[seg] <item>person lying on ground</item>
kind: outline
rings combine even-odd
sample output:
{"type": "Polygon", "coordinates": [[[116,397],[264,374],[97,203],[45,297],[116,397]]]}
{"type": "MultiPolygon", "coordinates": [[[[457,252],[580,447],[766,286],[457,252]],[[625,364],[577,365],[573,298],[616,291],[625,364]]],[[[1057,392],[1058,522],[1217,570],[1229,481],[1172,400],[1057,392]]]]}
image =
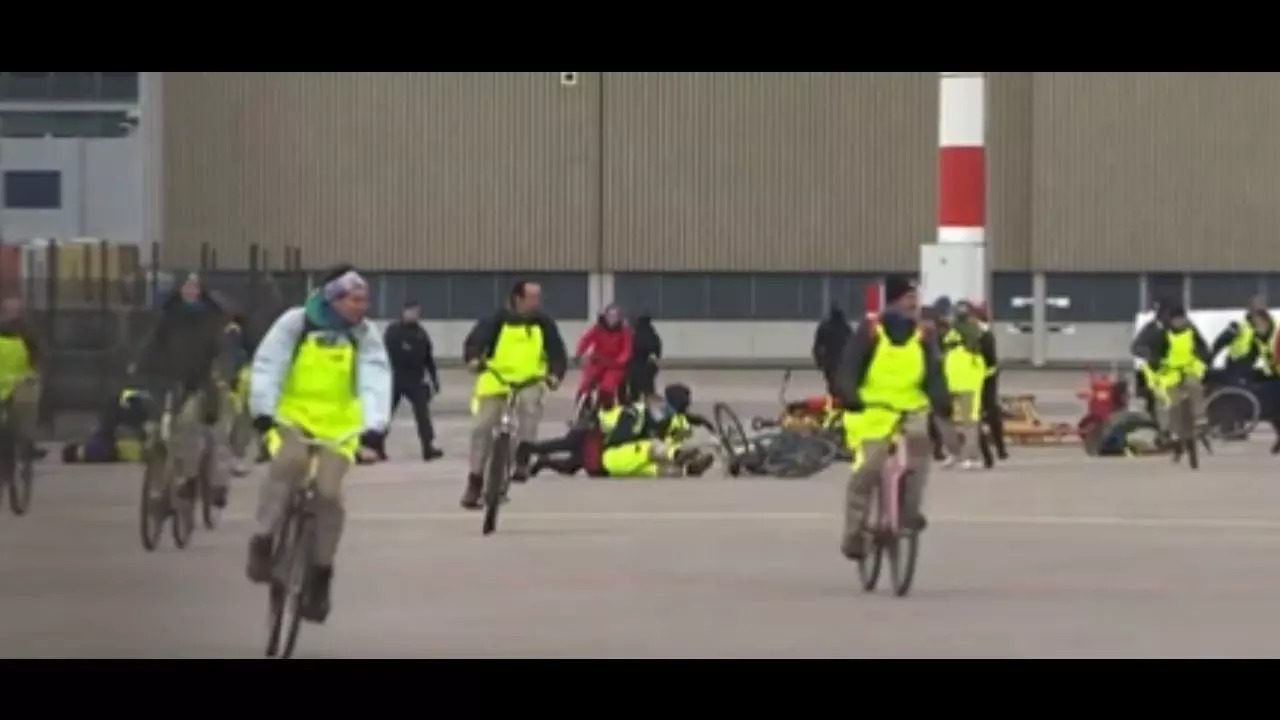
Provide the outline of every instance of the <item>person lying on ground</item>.
{"type": "Polygon", "coordinates": [[[529,466],[531,475],[535,476],[546,468],[565,476],[572,476],[582,469],[591,477],[601,477],[605,475],[601,462],[603,435],[613,429],[623,411],[612,394],[600,392],[597,399],[599,409],[592,415],[578,418],[564,436],[543,441],[528,441],[520,443],[516,451],[517,463],[522,462],[529,466]]]}
{"type": "Polygon", "coordinates": [[[626,406],[618,416],[615,427],[605,435],[602,466],[609,477],[678,477],[683,475],[700,476],[714,463],[714,455],[682,444],[691,436],[694,427],[699,426],[714,431],[714,426],[704,417],[689,411],[693,392],[684,384],[671,384],[664,389],[663,397],[642,405],[626,406]]]}
{"type": "Polygon", "coordinates": [[[127,386],[116,396],[106,403],[93,429],[81,443],[71,442],[63,446],[62,458],[65,463],[92,463],[139,462],[142,458],[142,441],[145,431],[145,425],[152,408],[151,395],[145,390],[127,386]]]}

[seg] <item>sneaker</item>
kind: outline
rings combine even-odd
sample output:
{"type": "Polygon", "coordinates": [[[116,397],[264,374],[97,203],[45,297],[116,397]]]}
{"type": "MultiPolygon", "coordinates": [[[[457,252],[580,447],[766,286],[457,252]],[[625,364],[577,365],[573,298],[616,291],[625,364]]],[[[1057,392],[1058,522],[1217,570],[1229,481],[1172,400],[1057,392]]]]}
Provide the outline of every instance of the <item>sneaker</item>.
{"type": "Polygon", "coordinates": [[[518,465],[513,472],[511,478],[511,482],[516,483],[526,483],[529,477],[529,468],[525,465],[518,465]]]}
{"type": "Polygon", "coordinates": [[[231,473],[234,477],[241,478],[248,476],[251,473],[252,469],[251,465],[243,458],[236,458],[232,460],[230,469],[231,473]]]}
{"type": "Polygon", "coordinates": [[[942,467],[947,469],[955,467],[959,461],[957,456],[951,455],[947,455],[942,462],[942,467]]]}
{"type": "Polygon", "coordinates": [[[700,476],[708,470],[714,462],[714,457],[709,453],[700,453],[685,466],[687,473],[691,476],[696,477],[700,476]]]}
{"type": "Polygon", "coordinates": [[[922,514],[917,514],[915,518],[907,524],[907,528],[915,533],[919,533],[925,530],[928,525],[926,516],[922,514]]]}
{"type": "Polygon", "coordinates": [[[481,497],[483,489],[483,479],[480,475],[468,475],[466,488],[460,502],[461,507],[468,510],[478,510],[482,508],[481,497]]]}
{"type": "MultiPolygon", "coordinates": [[[[444,454],[441,450],[430,445],[423,453],[423,460],[429,462],[441,458],[444,454]]],[[[383,460],[385,460],[384,456],[383,460]]]]}
{"type": "Polygon", "coordinates": [[[255,584],[267,583],[271,578],[272,544],[272,538],[267,535],[256,535],[251,538],[249,546],[247,569],[247,577],[255,584]]]}
{"type": "Polygon", "coordinates": [[[331,588],[333,573],[333,567],[313,566],[308,576],[305,595],[299,609],[299,614],[303,619],[316,623],[324,623],[331,610],[331,588]]]}
{"type": "Polygon", "coordinates": [[[865,541],[865,537],[863,533],[860,532],[844,536],[841,546],[841,552],[845,558],[855,561],[862,561],[866,556],[865,541]]]}
{"type": "Polygon", "coordinates": [[[980,466],[978,462],[973,460],[964,460],[960,465],[960,469],[964,471],[973,471],[979,469],[980,466]]]}
{"type": "Polygon", "coordinates": [[[225,508],[228,502],[229,488],[224,487],[215,487],[211,488],[211,502],[214,507],[221,509],[225,508]]]}

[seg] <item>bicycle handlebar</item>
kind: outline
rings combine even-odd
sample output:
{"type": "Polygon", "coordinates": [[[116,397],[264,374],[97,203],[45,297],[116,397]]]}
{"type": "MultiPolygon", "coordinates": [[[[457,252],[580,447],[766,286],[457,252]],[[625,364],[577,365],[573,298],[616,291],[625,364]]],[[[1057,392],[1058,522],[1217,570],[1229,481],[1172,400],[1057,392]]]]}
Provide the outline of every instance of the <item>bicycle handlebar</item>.
{"type": "Polygon", "coordinates": [[[519,392],[533,386],[546,383],[549,380],[547,376],[541,375],[521,381],[513,382],[508,380],[499,372],[488,366],[482,366],[479,372],[485,372],[491,374],[514,393],[519,392]]]}
{"type": "Polygon", "coordinates": [[[333,440],[315,437],[311,432],[296,425],[276,419],[275,423],[278,427],[294,431],[302,442],[309,447],[328,449],[336,451],[341,450],[343,445],[363,434],[362,430],[353,431],[333,440]]]}

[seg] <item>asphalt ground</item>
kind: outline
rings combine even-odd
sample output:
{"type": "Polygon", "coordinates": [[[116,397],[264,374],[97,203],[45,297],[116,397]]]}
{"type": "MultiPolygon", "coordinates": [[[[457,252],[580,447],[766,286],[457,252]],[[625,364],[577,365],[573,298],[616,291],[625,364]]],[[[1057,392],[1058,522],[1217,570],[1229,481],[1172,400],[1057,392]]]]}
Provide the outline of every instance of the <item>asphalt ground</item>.
{"type": "MultiPolygon", "coordinates": [[[[1219,446],[1197,474],[1164,458],[1092,459],[1075,447],[1016,449],[1011,461],[987,472],[934,471],[916,586],[908,599],[861,592],[854,567],[837,552],[845,468],[806,480],[728,479],[715,470],[698,480],[604,480],[539,478],[514,490],[497,535],[481,537],[479,516],[456,507],[465,472],[466,420],[448,405],[465,399],[460,377],[445,377],[438,425],[446,458],[428,465],[416,460],[411,428],[399,420],[391,440],[392,462],[353,471],[348,487],[349,520],[337,567],[333,614],[326,625],[304,627],[299,658],[443,657],[1273,657],[1280,653],[1280,633],[1270,615],[1280,592],[1280,487],[1265,439],[1219,446]]],[[[190,548],[179,552],[167,537],[156,553],[144,553],[137,536],[140,470],[133,466],[66,466],[46,461],[38,469],[35,504],[26,518],[0,511],[0,655],[14,657],[258,657],[265,642],[266,592],[242,576],[260,470],[237,484],[222,527],[197,533],[190,548]]],[[[770,410],[777,374],[689,374],[699,398],[770,410]]],[[[1056,419],[1074,418],[1070,395],[1083,378],[1073,375],[1021,385],[1006,377],[1006,391],[1031,390],[1066,399],[1056,419]]],[[[544,435],[563,430],[561,400],[550,403],[544,435]]]]}

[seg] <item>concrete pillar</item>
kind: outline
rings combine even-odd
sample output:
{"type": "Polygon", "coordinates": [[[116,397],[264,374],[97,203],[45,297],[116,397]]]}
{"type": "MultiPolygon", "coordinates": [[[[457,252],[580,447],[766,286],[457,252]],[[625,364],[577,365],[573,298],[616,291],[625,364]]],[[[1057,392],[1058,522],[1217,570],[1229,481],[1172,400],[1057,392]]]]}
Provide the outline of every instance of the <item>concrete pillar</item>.
{"type": "Polygon", "coordinates": [[[142,198],[142,236],[137,240],[144,244],[162,240],[164,191],[163,168],[163,72],[140,72],[140,104],[138,133],[141,149],[139,155],[142,166],[143,189],[142,198]]]}
{"type": "Polygon", "coordinates": [[[988,300],[985,244],[985,74],[981,72],[939,72],[939,135],[937,208],[938,228],[936,245],[923,247],[921,253],[921,271],[927,301],[945,294],[953,299],[988,300]]]}

